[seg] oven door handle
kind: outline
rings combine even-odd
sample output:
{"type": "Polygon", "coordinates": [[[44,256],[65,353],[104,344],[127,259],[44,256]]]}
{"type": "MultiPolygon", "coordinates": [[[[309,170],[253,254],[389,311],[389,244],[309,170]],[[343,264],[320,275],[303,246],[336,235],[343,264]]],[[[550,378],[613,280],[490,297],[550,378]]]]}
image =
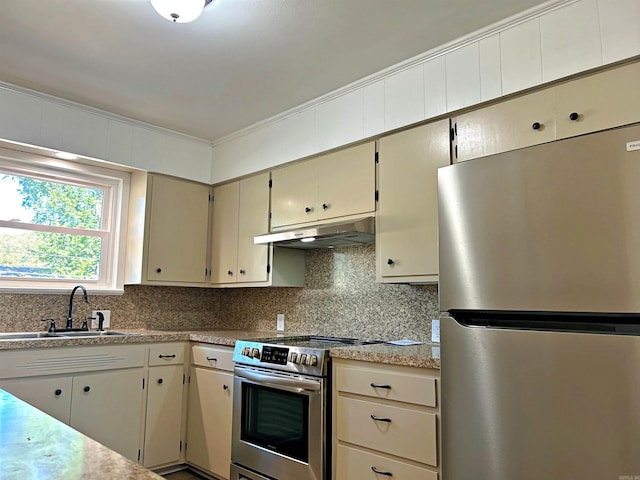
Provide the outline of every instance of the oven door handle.
{"type": "Polygon", "coordinates": [[[260,384],[271,385],[275,387],[287,387],[296,391],[300,392],[304,390],[316,391],[320,391],[321,387],[319,382],[298,378],[295,379],[259,373],[251,371],[243,370],[236,368],[235,375],[260,384]]]}

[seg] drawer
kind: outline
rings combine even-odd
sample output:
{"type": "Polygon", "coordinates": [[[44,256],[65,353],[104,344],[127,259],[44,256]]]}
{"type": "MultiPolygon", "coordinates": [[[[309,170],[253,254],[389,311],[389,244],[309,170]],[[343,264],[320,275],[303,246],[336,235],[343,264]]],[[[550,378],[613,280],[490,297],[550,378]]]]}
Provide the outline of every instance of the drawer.
{"type": "Polygon", "coordinates": [[[336,476],[335,480],[380,480],[384,478],[390,478],[394,480],[438,480],[438,473],[430,470],[412,465],[399,461],[390,459],[386,457],[363,451],[355,448],[339,445],[337,449],[336,470],[336,476]],[[374,469],[380,472],[376,473],[374,469]]]}
{"type": "Polygon", "coordinates": [[[336,366],[336,387],[339,391],[379,398],[433,407],[437,407],[436,378],[431,376],[394,370],[394,367],[376,366],[375,370],[363,367],[343,366],[336,366]]]}
{"type": "Polygon", "coordinates": [[[167,365],[184,364],[185,348],[185,343],[168,343],[166,344],[158,344],[150,346],[149,366],[167,365]]]}
{"type": "Polygon", "coordinates": [[[234,366],[232,358],[233,356],[233,349],[229,347],[206,345],[201,344],[192,346],[192,364],[205,367],[215,368],[227,371],[233,371],[234,366]]]}
{"type": "Polygon", "coordinates": [[[437,446],[436,419],[437,415],[432,413],[338,396],[337,401],[337,436],[339,440],[430,465],[437,466],[437,446]],[[373,420],[372,416],[381,419],[386,419],[390,421],[373,420]]]}

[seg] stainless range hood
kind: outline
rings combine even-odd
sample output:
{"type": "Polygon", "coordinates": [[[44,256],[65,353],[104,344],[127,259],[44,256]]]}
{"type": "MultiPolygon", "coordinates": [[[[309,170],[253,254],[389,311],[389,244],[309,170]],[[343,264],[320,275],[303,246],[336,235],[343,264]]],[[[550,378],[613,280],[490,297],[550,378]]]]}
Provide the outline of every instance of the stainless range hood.
{"type": "Polygon", "coordinates": [[[337,247],[371,243],[375,243],[375,223],[373,215],[364,218],[314,226],[305,227],[273,233],[269,233],[254,237],[254,244],[268,244],[272,243],[277,246],[301,249],[313,249],[337,247]]]}

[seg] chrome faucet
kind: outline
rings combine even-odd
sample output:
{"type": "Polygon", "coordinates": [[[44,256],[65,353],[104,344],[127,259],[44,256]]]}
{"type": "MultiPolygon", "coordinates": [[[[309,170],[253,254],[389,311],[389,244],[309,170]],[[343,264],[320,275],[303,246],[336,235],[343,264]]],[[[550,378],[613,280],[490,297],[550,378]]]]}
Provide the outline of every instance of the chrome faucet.
{"type": "Polygon", "coordinates": [[[72,316],[73,310],[74,295],[75,295],[77,289],[81,289],[83,293],[83,299],[84,303],[89,303],[87,291],[83,285],[78,285],[73,288],[70,296],[69,305],[69,309],[66,326],[66,329],[69,330],[73,328],[72,322],[73,322],[72,316]]]}

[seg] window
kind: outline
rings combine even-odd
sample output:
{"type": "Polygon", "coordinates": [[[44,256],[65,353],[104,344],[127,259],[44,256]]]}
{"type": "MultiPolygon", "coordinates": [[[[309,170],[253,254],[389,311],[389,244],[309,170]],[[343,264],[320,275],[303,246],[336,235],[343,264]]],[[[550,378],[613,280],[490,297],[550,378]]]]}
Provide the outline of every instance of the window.
{"type": "Polygon", "coordinates": [[[4,150],[0,150],[0,290],[66,290],[80,282],[95,291],[122,291],[124,256],[124,226],[129,181],[127,173],[107,169],[4,150]],[[11,156],[1,155],[10,152],[11,156]]]}

